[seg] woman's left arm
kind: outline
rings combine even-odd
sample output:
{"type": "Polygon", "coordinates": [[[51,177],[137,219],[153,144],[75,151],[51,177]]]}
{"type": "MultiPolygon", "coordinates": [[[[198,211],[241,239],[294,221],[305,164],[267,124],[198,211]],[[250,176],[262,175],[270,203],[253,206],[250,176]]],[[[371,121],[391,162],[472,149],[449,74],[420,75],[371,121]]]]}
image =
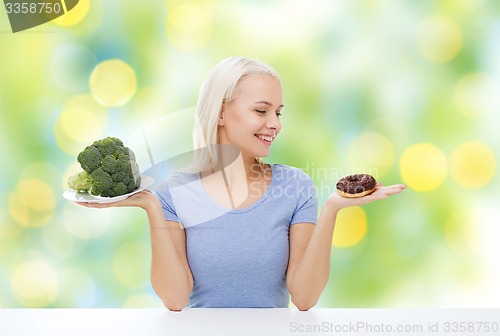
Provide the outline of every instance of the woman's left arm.
{"type": "Polygon", "coordinates": [[[400,193],[406,186],[401,184],[388,186],[378,184],[376,191],[369,195],[359,198],[344,198],[335,193],[330,196],[321,210],[317,224],[305,223],[298,223],[291,226],[289,234],[290,248],[290,253],[286,279],[287,286],[294,304],[299,310],[308,310],[316,304],[328,281],[330,270],[330,260],[332,239],[337,215],[342,208],[363,205],[376,200],[384,199],[391,195],[400,193]]]}

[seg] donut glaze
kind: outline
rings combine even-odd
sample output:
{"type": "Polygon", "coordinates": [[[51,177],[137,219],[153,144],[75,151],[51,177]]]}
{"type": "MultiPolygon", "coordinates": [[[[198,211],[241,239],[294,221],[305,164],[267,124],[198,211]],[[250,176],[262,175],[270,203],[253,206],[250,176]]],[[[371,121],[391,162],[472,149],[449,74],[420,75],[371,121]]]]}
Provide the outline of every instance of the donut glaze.
{"type": "Polygon", "coordinates": [[[336,185],[337,190],[340,195],[344,197],[352,198],[361,197],[367,195],[371,193],[375,190],[376,186],[376,181],[374,177],[368,174],[353,174],[345,177],[339,180],[336,185]]]}

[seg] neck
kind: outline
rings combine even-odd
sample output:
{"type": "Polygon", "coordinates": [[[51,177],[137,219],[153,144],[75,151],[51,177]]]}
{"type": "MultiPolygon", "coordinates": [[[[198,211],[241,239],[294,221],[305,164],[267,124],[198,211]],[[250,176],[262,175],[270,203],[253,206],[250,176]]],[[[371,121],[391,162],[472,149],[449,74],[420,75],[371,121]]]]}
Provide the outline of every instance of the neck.
{"type": "Polygon", "coordinates": [[[223,155],[220,156],[218,166],[215,170],[216,173],[222,171],[228,176],[230,181],[234,180],[236,178],[246,178],[247,181],[259,178],[263,171],[263,164],[254,157],[246,157],[240,153],[236,158],[232,157],[228,157],[223,155]]]}
{"type": "Polygon", "coordinates": [[[219,193],[217,197],[223,200],[229,201],[232,209],[236,208],[245,202],[251,194],[255,197],[255,190],[259,191],[260,196],[266,189],[266,185],[269,181],[270,174],[265,168],[264,164],[252,157],[247,156],[237,150],[236,155],[230,155],[230,152],[221,148],[218,152],[218,165],[210,172],[204,172],[201,176],[207,185],[211,184],[216,189],[215,193],[219,193]]]}

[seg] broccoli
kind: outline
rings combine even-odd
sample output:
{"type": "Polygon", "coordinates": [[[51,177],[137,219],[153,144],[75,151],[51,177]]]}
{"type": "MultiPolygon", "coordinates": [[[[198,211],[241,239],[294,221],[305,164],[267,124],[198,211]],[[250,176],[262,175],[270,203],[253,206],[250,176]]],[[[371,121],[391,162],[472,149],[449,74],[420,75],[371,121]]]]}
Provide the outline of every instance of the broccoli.
{"type": "Polygon", "coordinates": [[[115,137],[108,137],[104,139],[95,141],[92,145],[88,146],[78,155],[77,159],[84,171],[77,173],[69,178],[68,182],[69,188],[85,193],[89,193],[95,196],[112,197],[118,196],[129,193],[135,190],[140,186],[141,180],[139,169],[133,151],[124,146],[122,141],[115,137]]]}
{"type": "Polygon", "coordinates": [[[76,190],[80,192],[89,192],[92,186],[92,184],[90,180],[90,176],[86,171],[82,171],[82,172],[76,174],[70,177],[68,181],[68,184],[70,188],[76,190]]]}

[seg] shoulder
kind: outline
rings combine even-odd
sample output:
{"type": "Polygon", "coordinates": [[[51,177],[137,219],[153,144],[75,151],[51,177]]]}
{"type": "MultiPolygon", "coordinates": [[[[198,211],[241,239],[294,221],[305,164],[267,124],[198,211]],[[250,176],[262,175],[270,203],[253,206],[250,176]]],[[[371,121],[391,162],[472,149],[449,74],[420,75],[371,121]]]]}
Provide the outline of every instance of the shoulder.
{"type": "Polygon", "coordinates": [[[180,172],[176,172],[171,174],[168,178],[161,182],[159,184],[155,191],[156,193],[165,198],[170,199],[172,191],[177,188],[182,186],[186,186],[191,184],[199,178],[197,174],[192,174],[180,172]]]}
{"type": "Polygon", "coordinates": [[[314,216],[316,215],[317,209],[315,211],[317,195],[316,187],[311,177],[300,168],[280,164],[276,164],[271,166],[273,167],[273,179],[275,179],[274,187],[282,193],[276,193],[281,196],[284,195],[288,197],[281,197],[281,199],[292,200],[295,202],[295,211],[305,211],[310,208],[312,215],[310,216],[302,216],[294,217],[294,223],[305,222],[315,222],[314,216]]]}
{"type": "Polygon", "coordinates": [[[176,172],[169,176],[170,177],[166,180],[166,184],[171,188],[189,184],[198,180],[199,178],[199,174],[195,174],[180,172],[176,172]]]}

